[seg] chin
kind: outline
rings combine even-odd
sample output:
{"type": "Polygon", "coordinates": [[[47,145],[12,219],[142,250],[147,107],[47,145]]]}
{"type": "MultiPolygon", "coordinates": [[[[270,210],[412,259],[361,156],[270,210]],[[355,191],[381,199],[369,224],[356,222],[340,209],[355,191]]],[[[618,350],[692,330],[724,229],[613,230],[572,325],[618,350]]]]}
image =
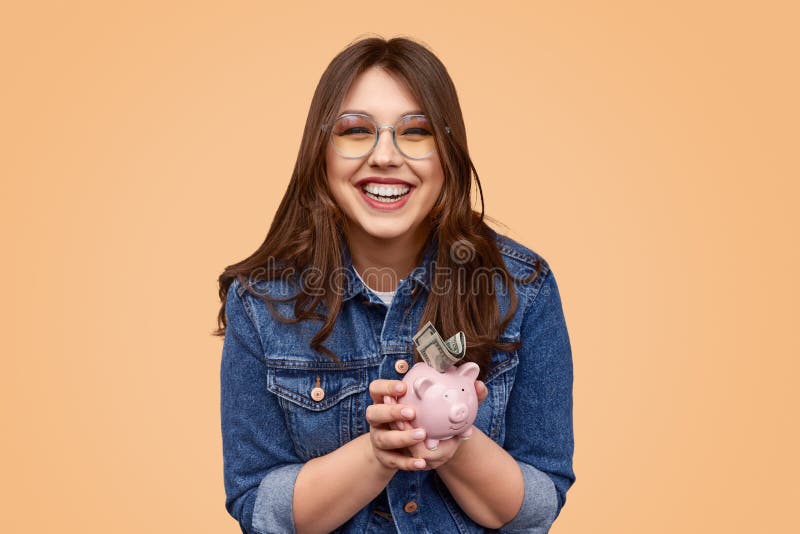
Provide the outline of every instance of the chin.
{"type": "Polygon", "coordinates": [[[393,239],[405,235],[411,231],[411,225],[401,223],[397,221],[362,221],[361,226],[365,233],[375,238],[382,239],[393,239]]]}

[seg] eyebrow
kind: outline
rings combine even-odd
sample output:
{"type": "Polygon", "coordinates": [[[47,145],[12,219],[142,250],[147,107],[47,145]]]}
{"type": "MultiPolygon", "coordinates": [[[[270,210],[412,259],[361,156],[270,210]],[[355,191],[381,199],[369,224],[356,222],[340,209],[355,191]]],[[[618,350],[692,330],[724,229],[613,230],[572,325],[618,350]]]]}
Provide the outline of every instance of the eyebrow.
{"type": "MultiPolygon", "coordinates": [[[[355,110],[350,109],[340,112],[339,116],[346,114],[360,114],[367,115],[374,118],[373,115],[366,111],[362,110],[355,110]]],[[[400,114],[400,117],[411,115],[424,115],[424,112],[421,110],[411,110],[400,114]]]]}

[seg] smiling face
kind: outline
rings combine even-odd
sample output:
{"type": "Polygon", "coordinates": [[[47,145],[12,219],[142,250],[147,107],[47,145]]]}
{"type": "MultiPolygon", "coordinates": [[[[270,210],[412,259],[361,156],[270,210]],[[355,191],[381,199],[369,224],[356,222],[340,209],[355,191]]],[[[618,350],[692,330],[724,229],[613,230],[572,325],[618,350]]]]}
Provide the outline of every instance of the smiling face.
{"type": "MultiPolygon", "coordinates": [[[[420,160],[405,158],[393,144],[391,129],[381,129],[377,145],[369,155],[355,159],[348,159],[338,154],[331,141],[327,144],[325,156],[328,185],[334,199],[349,220],[350,238],[368,241],[375,238],[379,239],[417,242],[424,239],[428,231],[426,220],[442,188],[444,174],[437,151],[420,160]]],[[[345,113],[365,113],[371,115],[378,125],[394,125],[402,117],[411,113],[420,113],[420,106],[407,89],[383,69],[372,67],[357,77],[343,101],[337,117],[345,113]]]]}

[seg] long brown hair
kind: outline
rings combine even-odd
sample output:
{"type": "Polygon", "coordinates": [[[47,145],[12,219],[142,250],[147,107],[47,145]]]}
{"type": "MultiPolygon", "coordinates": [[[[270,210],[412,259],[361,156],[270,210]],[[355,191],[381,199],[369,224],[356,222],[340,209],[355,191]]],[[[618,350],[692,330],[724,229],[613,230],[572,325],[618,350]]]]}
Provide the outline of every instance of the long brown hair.
{"type": "MultiPolygon", "coordinates": [[[[289,184],[263,243],[253,254],[238,263],[228,266],[219,277],[219,296],[222,302],[214,335],[224,336],[226,327],[225,306],[228,288],[235,278],[249,291],[266,302],[275,319],[286,324],[314,318],[324,322],[310,342],[310,348],[337,361],[339,357],[321,344],[331,333],[342,304],[341,291],[330,291],[332,276],[343,268],[342,238],[347,221],[328,189],[324,150],[330,139],[330,131],[324,126],[332,122],[349,88],[357,76],[371,67],[380,67],[406,85],[431,121],[444,173],[443,189],[429,215],[431,231],[437,241],[436,267],[452,273],[450,292],[429,291],[420,326],[429,321],[446,337],[463,329],[468,343],[466,360],[479,363],[482,378],[487,370],[492,350],[508,351],[519,347],[518,343],[501,342],[499,336],[516,310],[517,298],[512,277],[506,268],[491,230],[484,221],[484,202],[478,174],[469,155],[465,127],[455,87],[444,65],[429,49],[411,39],[370,37],[352,42],[332,60],[322,75],[311,102],[298,155],[289,184]],[[272,298],[250,287],[254,273],[266,280],[283,279],[287,273],[297,273],[312,266],[325,291],[302,291],[286,299],[272,298]],[[479,271],[498,274],[510,298],[507,314],[500,319],[495,291],[470,291],[470,285],[479,271]],[[294,305],[293,318],[284,317],[275,311],[274,302],[292,301],[294,305]],[[481,207],[480,213],[472,209],[471,201],[473,175],[481,207]]],[[[539,274],[538,268],[525,282],[539,274]]]]}

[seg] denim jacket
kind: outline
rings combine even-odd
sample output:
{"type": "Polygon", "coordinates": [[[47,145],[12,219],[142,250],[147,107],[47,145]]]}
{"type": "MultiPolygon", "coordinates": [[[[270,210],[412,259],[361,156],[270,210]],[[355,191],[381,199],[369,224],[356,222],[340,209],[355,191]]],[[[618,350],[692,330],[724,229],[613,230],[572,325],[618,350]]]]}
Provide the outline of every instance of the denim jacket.
{"type": "MultiPolygon", "coordinates": [[[[421,318],[435,265],[435,239],[428,243],[421,264],[399,283],[394,298],[387,307],[357,276],[345,245],[343,304],[333,330],[323,344],[337,354],[344,364],[340,366],[310,348],[308,343],[322,323],[316,320],[287,325],[274,319],[265,303],[235,280],[228,290],[226,305],[227,328],[221,356],[221,411],[226,509],[239,523],[243,532],[260,534],[294,532],[292,501],[295,480],[303,464],[314,457],[327,454],[369,430],[364,411],[372,402],[367,388],[374,379],[403,379],[394,364],[400,359],[415,364],[412,338],[421,318]],[[315,386],[325,393],[318,401],[310,395],[315,386]],[[423,291],[423,298],[411,299],[414,288],[423,291]]],[[[533,273],[538,259],[544,268],[531,283],[516,283],[518,309],[499,338],[504,341],[522,340],[519,350],[494,353],[485,380],[489,395],[480,405],[474,425],[501,446],[518,462],[524,481],[524,498],[519,514],[498,531],[502,532],[546,533],[564,505],[567,491],[573,483],[572,364],[571,349],[556,280],[545,259],[504,235],[493,234],[509,272],[519,279],[533,273]]],[[[398,471],[381,494],[333,532],[342,533],[458,533],[497,532],[481,527],[462,511],[435,470],[415,471],[398,471]],[[404,507],[413,500],[417,507],[404,507]]],[[[259,281],[252,284],[254,290],[283,298],[292,294],[287,281],[259,281]]],[[[501,317],[508,311],[509,293],[498,288],[497,296],[501,317]]],[[[294,317],[292,303],[276,303],[277,311],[287,317],[294,317]]]]}

